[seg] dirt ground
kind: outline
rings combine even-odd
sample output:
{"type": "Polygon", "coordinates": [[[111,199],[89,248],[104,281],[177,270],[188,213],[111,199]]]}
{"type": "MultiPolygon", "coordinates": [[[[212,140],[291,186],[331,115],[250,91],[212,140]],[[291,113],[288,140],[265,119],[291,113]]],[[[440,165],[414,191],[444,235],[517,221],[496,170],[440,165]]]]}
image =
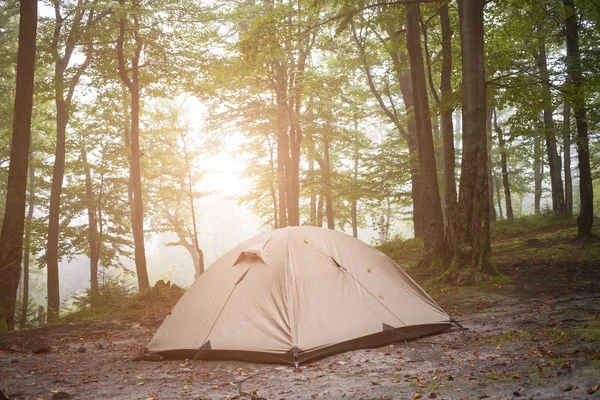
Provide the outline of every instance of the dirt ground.
{"type": "MultiPolygon", "coordinates": [[[[140,319],[64,324],[0,334],[0,390],[11,399],[353,399],[510,399],[520,397],[531,399],[598,399],[600,393],[600,262],[534,262],[499,263],[498,268],[513,283],[486,283],[475,288],[427,287],[430,293],[447,312],[462,323],[464,330],[457,328],[441,334],[405,343],[397,343],[380,348],[347,352],[305,365],[298,372],[289,366],[255,364],[227,361],[133,361],[142,352],[164,316],[146,316],[140,319]],[[49,353],[33,354],[44,344],[49,346],[49,353]]],[[[416,276],[417,281],[427,282],[427,276],[416,276]]]]}

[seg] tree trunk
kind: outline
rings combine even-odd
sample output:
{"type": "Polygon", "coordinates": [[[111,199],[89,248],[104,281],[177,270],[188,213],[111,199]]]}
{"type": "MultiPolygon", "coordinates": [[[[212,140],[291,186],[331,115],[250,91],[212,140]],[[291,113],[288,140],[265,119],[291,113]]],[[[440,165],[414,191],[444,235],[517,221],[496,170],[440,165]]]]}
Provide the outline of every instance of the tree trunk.
{"type": "Polygon", "coordinates": [[[498,126],[496,117],[496,113],[494,110],[494,127],[498,137],[501,160],[502,178],[503,182],[506,210],[507,219],[510,221],[514,220],[513,207],[512,209],[511,193],[509,184],[507,164],[507,159],[505,147],[505,142],[503,136],[502,128],[498,126]]]}
{"type": "Polygon", "coordinates": [[[540,24],[537,28],[538,34],[538,45],[537,62],[538,68],[542,82],[542,94],[546,149],[548,158],[551,185],[553,210],[555,215],[563,217],[567,214],[560,169],[560,160],[557,151],[555,126],[554,126],[552,105],[552,101],[549,84],[549,75],[547,67],[546,50],[545,41],[540,24]]]}
{"type": "Polygon", "coordinates": [[[565,202],[567,215],[570,219],[573,215],[573,197],[571,167],[571,143],[570,120],[570,105],[568,101],[565,101],[563,107],[563,152],[564,172],[565,194],[565,202]]]}
{"type": "Polygon", "coordinates": [[[87,160],[87,153],[84,147],[81,148],[81,158],[85,168],[85,177],[86,201],[88,216],[88,237],[90,261],[90,287],[93,295],[98,292],[99,288],[98,283],[99,245],[98,244],[98,231],[96,213],[96,202],[94,194],[90,167],[87,160]]]}
{"type": "MultiPolygon", "coordinates": [[[[270,188],[270,193],[273,206],[273,229],[279,229],[278,216],[278,211],[277,196],[274,183],[271,179],[270,188]]],[[[267,141],[269,148],[269,158],[271,178],[276,177],[275,173],[275,169],[274,150],[269,135],[267,135],[267,141]]]]}
{"type": "Polygon", "coordinates": [[[26,197],[27,174],[29,161],[28,157],[31,137],[31,123],[35,65],[37,18],[37,0],[20,0],[19,41],[17,57],[16,90],[11,143],[11,149],[6,196],[6,203],[0,240],[0,323],[5,323],[8,330],[14,330],[14,314],[21,267],[26,197]]]}
{"type": "Polygon", "coordinates": [[[443,173],[443,177],[445,201],[445,219],[446,223],[445,244],[445,260],[449,262],[452,259],[455,245],[456,236],[457,198],[455,168],[456,167],[455,158],[454,136],[452,116],[453,108],[451,104],[452,92],[451,82],[452,66],[452,37],[453,33],[451,28],[448,8],[448,4],[444,3],[440,8],[440,14],[442,41],[442,65],[440,86],[441,94],[441,127],[443,139],[443,160],[444,164],[443,173]]]}
{"type": "Polygon", "coordinates": [[[325,185],[321,184],[320,191],[318,198],[317,207],[317,225],[315,226],[322,227],[323,225],[323,200],[324,196],[323,195],[324,190],[324,186],[325,185]]]}
{"type": "Polygon", "coordinates": [[[501,198],[500,191],[500,187],[498,179],[498,176],[495,174],[493,174],[494,184],[496,192],[496,196],[498,207],[500,220],[504,220],[503,211],[501,198]]]}
{"type": "MultiPolygon", "coordinates": [[[[489,103],[489,99],[486,99],[488,102],[486,105],[486,121],[487,143],[487,162],[488,184],[488,195],[490,210],[489,215],[490,221],[496,221],[497,216],[494,203],[493,178],[493,166],[491,154],[492,134],[492,111],[489,103]]],[[[487,75],[486,78],[487,81],[487,75]]]]}
{"type": "Polygon", "coordinates": [[[462,91],[463,131],[463,154],[461,170],[457,226],[457,244],[453,261],[451,266],[441,279],[449,279],[459,282],[464,282],[480,280],[487,274],[497,275],[498,272],[492,260],[489,225],[489,212],[487,160],[486,105],[486,85],[484,63],[484,38],[483,15],[484,0],[463,0],[458,2],[461,30],[461,47],[462,59],[469,61],[463,63],[462,73],[463,85],[462,91]]]}
{"type": "MultiPolygon", "coordinates": [[[[124,53],[125,29],[125,20],[122,16],[119,21],[119,35],[117,41],[117,52],[119,76],[128,89],[131,97],[130,112],[131,117],[130,142],[131,153],[130,160],[130,178],[132,189],[132,200],[131,221],[134,240],[134,254],[139,292],[145,291],[150,288],[145,254],[144,233],[143,206],[141,176],[140,148],[139,139],[140,94],[139,79],[139,61],[143,46],[139,31],[139,23],[134,13],[134,26],[132,30],[136,44],[131,67],[131,79],[125,66],[124,53]]],[[[125,5],[125,0],[119,0],[121,5],[125,5]]]]}
{"type": "Polygon", "coordinates": [[[578,16],[575,9],[573,0],[563,0],[567,17],[566,22],[567,66],[568,80],[572,97],[571,102],[576,120],[577,132],[577,148],[579,165],[580,185],[580,213],[577,219],[579,237],[587,237],[592,235],[592,227],[594,218],[593,207],[593,191],[589,152],[588,126],[586,114],[586,105],[584,88],[582,84],[582,68],[579,47],[578,16]]]}
{"type": "Polygon", "coordinates": [[[31,148],[31,143],[30,141],[29,164],[29,189],[28,210],[25,225],[25,232],[23,254],[23,270],[21,316],[19,323],[20,329],[25,329],[27,322],[27,314],[29,306],[29,276],[31,237],[32,224],[35,205],[35,173],[34,154],[31,148]]]}
{"type": "Polygon", "coordinates": [[[533,164],[534,170],[534,211],[535,215],[540,214],[541,199],[542,193],[543,171],[543,157],[541,147],[541,138],[537,134],[534,138],[534,160],[533,164]]]}
{"type": "Polygon", "coordinates": [[[46,254],[47,270],[47,319],[49,323],[58,321],[60,303],[59,280],[59,254],[60,206],[60,198],[64,176],[66,147],[66,129],[69,118],[69,112],[64,100],[61,100],[63,94],[57,95],[56,99],[57,125],[55,155],[52,180],[50,201],[48,235],[46,254]]]}
{"type": "Polygon", "coordinates": [[[444,241],[444,229],[437,176],[434,145],[433,144],[432,129],[428,102],[422,51],[421,49],[419,23],[420,17],[419,4],[409,6],[406,18],[406,39],[410,62],[411,84],[412,82],[415,121],[419,158],[419,163],[422,185],[422,192],[424,239],[424,265],[429,266],[439,266],[443,264],[444,241]]]}
{"type": "Polygon", "coordinates": [[[404,53],[390,52],[395,68],[402,95],[403,101],[408,114],[407,123],[407,134],[406,136],[410,162],[411,186],[411,193],[413,213],[413,228],[415,238],[423,238],[424,231],[423,220],[422,187],[422,182],[419,164],[419,159],[416,132],[414,109],[413,93],[409,68],[403,67],[408,64],[404,53]]]}
{"type": "Polygon", "coordinates": [[[357,207],[357,203],[356,192],[359,187],[358,179],[359,165],[359,150],[358,135],[356,135],[355,142],[353,158],[354,158],[354,169],[353,174],[354,192],[351,202],[351,221],[352,227],[353,237],[358,238],[358,230],[357,207]]]}
{"type": "Polygon", "coordinates": [[[335,230],[334,218],[333,201],[331,175],[330,152],[330,140],[327,132],[323,136],[323,144],[324,152],[323,163],[324,161],[323,169],[324,185],[326,190],[325,203],[327,223],[328,230],[329,229],[335,230]]]}
{"type": "MultiPolygon", "coordinates": [[[[317,193],[313,191],[312,192],[310,200],[309,221],[309,226],[317,226],[317,193]]],[[[309,175],[310,181],[312,185],[316,185],[315,178],[314,160],[309,156],[309,175]]]]}
{"type": "Polygon", "coordinates": [[[277,180],[279,204],[278,206],[279,212],[279,227],[282,228],[288,226],[287,211],[287,195],[286,190],[288,185],[286,185],[287,166],[288,152],[289,154],[288,145],[287,120],[285,103],[285,94],[279,90],[276,92],[277,106],[277,180]]]}

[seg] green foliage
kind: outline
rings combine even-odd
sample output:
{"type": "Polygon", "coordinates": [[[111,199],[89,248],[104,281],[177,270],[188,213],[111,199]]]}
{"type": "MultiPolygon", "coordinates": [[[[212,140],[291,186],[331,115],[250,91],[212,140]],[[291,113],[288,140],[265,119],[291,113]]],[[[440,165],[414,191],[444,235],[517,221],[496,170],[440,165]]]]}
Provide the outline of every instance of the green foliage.
{"type": "Polygon", "coordinates": [[[142,293],[134,293],[133,286],[123,281],[119,275],[112,275],[100,286],[98,293],[87,289],[83,294],[74,296],[70,311],[62,316],[61,321],[66,322],[123,318],[134,315],[158,313],[163,314],[172,308],[183,294],[184,290],[176,285],[159,280],[153,288],[142,293]]]}

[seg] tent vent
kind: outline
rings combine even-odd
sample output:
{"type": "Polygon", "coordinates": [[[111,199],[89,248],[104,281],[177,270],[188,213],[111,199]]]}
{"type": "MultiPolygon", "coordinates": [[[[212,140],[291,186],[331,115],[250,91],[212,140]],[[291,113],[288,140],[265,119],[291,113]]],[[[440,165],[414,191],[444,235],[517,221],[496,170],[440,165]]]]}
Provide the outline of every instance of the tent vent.
{"type": "Polygon", "coordinates": [[[233,265],[237,265],[243,262],[244,261],[259,261],[263,263],[264,264],[266,264],[263,254],[264,253],[260,250],[253,249],[249,249],[241,252],[237,259],[233,265]]]}

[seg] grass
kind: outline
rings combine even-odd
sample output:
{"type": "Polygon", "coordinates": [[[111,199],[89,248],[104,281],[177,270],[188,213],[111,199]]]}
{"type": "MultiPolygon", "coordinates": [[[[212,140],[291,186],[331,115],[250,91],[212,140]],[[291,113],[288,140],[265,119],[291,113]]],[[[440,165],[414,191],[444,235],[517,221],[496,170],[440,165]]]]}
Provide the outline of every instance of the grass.
{"type": "Polygon", "coordinates": [[[524,235],[530,235],[540,233],[547,231],[553,231],[565,228],[576,227],[576,221],[571,218],[557,218],[553,216],[549,216],[544,214],[529,215],[509,221],[505,220],[496,221],[491,223],[490,230],[492,241],[499,241],[524,235]]]}
{"type": "MultiPolygon", "coordinates": [[[[512,239],[495,243],[492,245],[493,255],[496,262],[517,262],[531,260],[566,261],[573,262],[592,262],[600,260],[600,245],[597,238],[593,237],[588,239],[576,239],[577,233],[577,227],[567,227],[559,230],[543,231],[532,237],[516,237],[512,239]]],[[[592,230],[596,236],[600,236],[600,227],[596,227],[592,230]]]]}

